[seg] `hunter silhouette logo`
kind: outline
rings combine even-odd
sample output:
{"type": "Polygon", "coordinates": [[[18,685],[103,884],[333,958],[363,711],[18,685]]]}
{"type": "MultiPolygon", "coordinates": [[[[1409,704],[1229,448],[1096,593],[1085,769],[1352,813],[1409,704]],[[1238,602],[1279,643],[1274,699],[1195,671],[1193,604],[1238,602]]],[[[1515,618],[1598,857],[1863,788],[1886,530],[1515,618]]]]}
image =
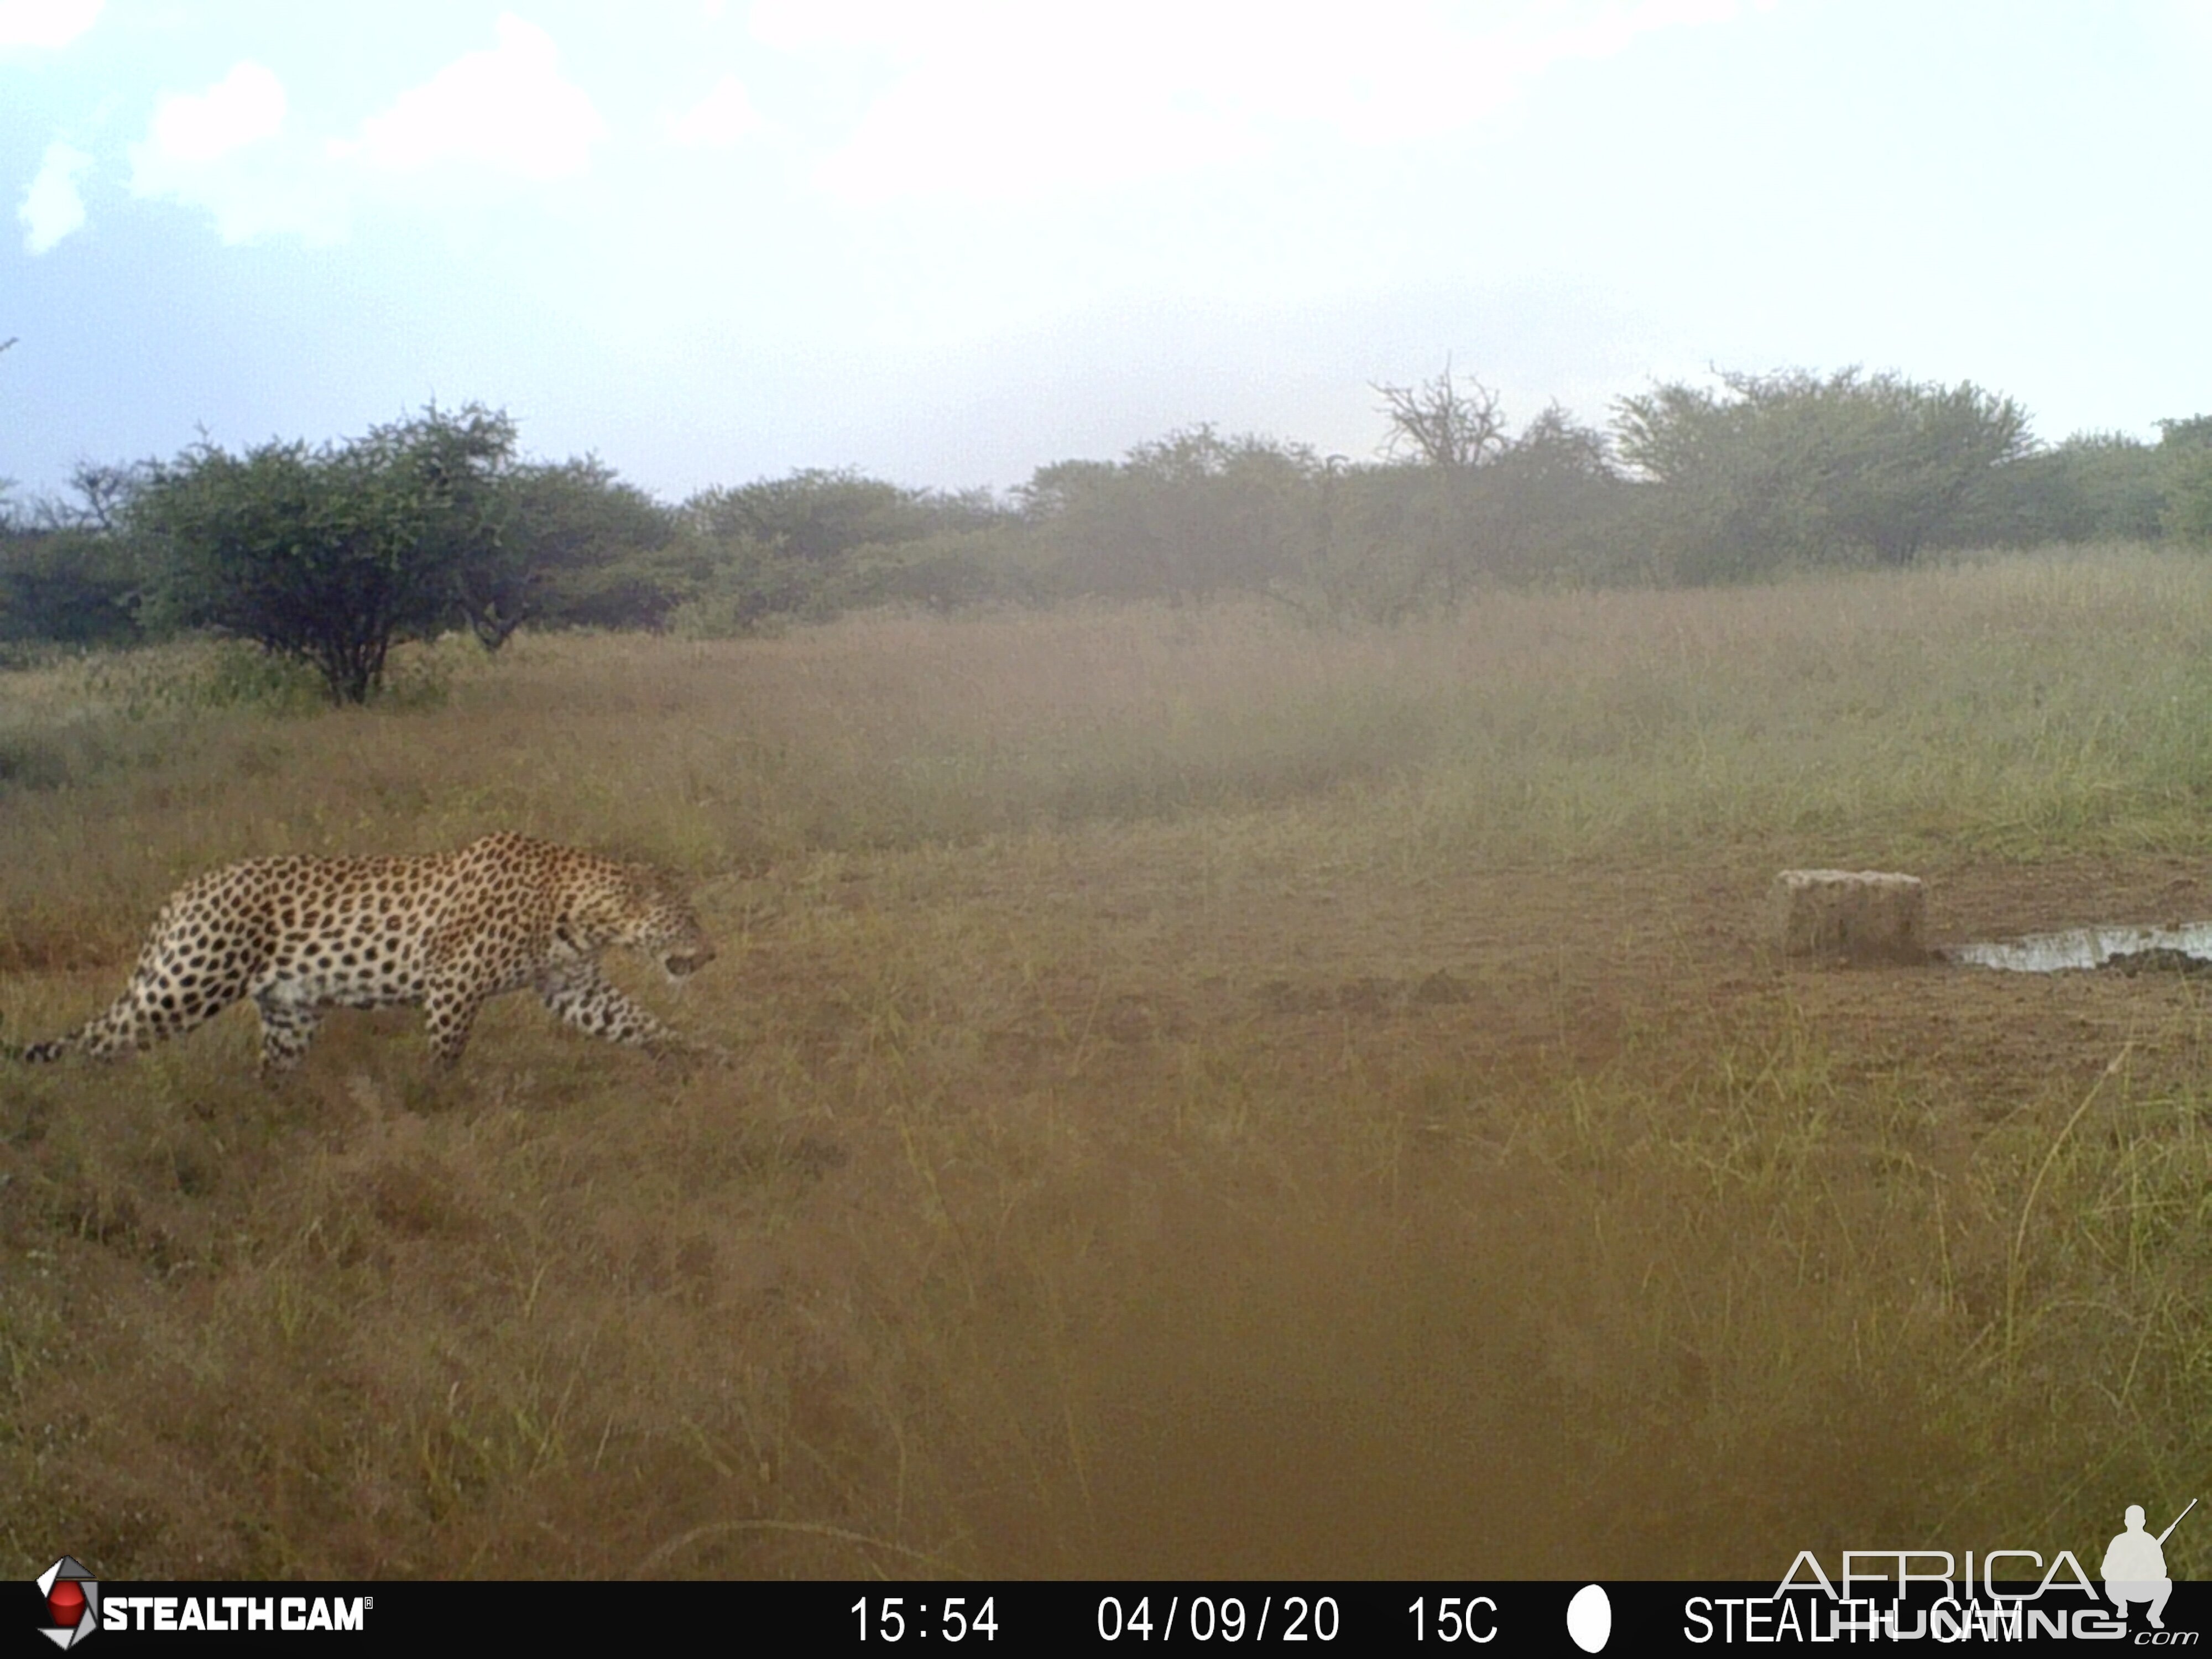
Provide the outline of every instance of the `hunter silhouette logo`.
{"type": "Polygon", "coordinates": [[[46,1603],[52,1626],[41,1626],[42,1632],[61,1648],[67,1650],[90,1636],[100,1626],[100,1593],[97,1580],[75,1559],[64,1555],[35,1580],[46,1603]]]}
{"type": "Polygon", "coordinates": [[[2148,1622],[2153,1629],[2164,1629],[2161,1614],[2172,1589],[2172,1581],[2166,1572],[2162,1551],[2162,1544],[2197,1503],[2194,1498],[2166,1530],[2154,1538],[2145,1531],[2145,1512],[2140,1505],[2129,1505],[2124,1514],[2126,1530],[2113,1538],[2103,1559],[2101,1570],[2106,1594],[2121,1620],[2126,1620],[2130,1602],[2148,1602],[2148,1622]]]}

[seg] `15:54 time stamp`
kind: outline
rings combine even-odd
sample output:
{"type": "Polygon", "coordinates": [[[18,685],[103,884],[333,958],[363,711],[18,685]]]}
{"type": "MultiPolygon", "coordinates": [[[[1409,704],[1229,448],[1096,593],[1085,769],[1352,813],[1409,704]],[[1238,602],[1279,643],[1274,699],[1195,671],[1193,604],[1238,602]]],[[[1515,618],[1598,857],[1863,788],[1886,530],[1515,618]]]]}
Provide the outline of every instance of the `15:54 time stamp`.
{"type": "Polygon", "coordinates": [[[859,1619],[859,1640],[892,1643],[934,1636],[947,1643],[957,1643],[975,1636],[988,1641],[995,1640],[999,1627],[994,1595],[975,1598],[956,1595],[936,1598],[893,1595],[860,1598],[847,1611],[859,1619]]]}

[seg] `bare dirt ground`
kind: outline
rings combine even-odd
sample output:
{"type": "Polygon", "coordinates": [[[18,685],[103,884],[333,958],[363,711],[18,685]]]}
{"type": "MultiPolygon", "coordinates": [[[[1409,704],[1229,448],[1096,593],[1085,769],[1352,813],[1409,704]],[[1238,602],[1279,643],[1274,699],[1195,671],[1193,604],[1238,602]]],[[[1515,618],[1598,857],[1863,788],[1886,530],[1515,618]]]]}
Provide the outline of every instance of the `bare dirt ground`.
{"type": "MultiPolygon", "coordinates": [[[[1670,1044],[1688,1061],[1740,1012],[1790,1004],[1847,1072],[1905,1066],[1946,1075],[1998,1106],[2008,1094],[2039,1093],[2063,1077],[2093,1079],[2125,1044],[2145,1060],[2189,1060],[2202,990],[2190,976],[2170,973],[2013,974],[1942,963],[1905,968],[1779,959],[1770,947],[1765,907],[1772,858],[1572,871],[1499,869],[1410,884],[1370,872],[1305,872],[1237,880],[1208,870],[1200,856],[1176,868],[1150,845],[1139,868],[1115,848],[1059,852],[1054,879],[954,879],[924,902],[960,917],[956,933],[970,950],[1025,935],[1046,911],[1054,937],[1080,945],[1039,976],[1028,1016],[1014,1008],[984,1036],[1008,1083],[1056,1045],[1110,1050],[1130,1080],[1161,1056],[1160,1040],[1258,1035],[1289,1064],[1328,1069],[1351,1031],[1475,1069],[1498,1088],[1605,1067],[1633,1046],[1640,1065],[1663,1071],[1670,1044]]],[[[1970,866],[1929,874],[1929,943],[1940,947],[2092,924],[2166,924],[2212,916],[2212,884],[2185,856],[1970,866]]],[[[762,933],[749,975],[755,994],[837,999],[833,963],[779,947],[772,925],[762,933]]],[[[855,867],[830,902],[854,913],[904,904],[855,867]]]]}

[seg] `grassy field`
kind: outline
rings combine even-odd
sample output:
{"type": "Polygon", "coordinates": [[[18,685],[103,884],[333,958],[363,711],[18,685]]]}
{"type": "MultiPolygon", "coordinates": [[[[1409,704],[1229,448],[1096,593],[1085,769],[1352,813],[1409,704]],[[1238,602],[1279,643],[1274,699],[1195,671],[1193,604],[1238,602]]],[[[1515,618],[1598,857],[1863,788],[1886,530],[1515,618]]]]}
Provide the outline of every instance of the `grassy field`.
{"type": "MultiPolygon", "coordinates": [[[[657,860],[688,875],[721,958],[682,988],[612,963],[643,1001],[734,1058],[678,1069],[557,1031],[533,1002],[494,1004],[457,1076],[434,1079],[414,1013],[333,1015],[299,1076],[264,1088],[244,1012],[130,1062],[0,1071],[0,1569],[27,1577],[65,1549],[103,1575],[885,1575],[1779,1576],[1797,1548],[2072,1548],[2092,1569],[2130,1502],[2161,1527],[2212,1474],[2212,1116],[2201,981],[1784,966],[1764,948],[1765,884],[1784,866],[1900,867],[1926,875],[1939,938],[2212,914],[2212,563],[2118,549],[1720,591],[1490,596],[1450,621],[1320,632],[1255,608],[866,618],[754,642],[524,636],[492,662],[456,641],[406,653],[386,705],[328,714],[248,657],[197,646],[0,673],[0,1028],[15,1039],[67,1030],[112,998],[160,901],[190,873],[245,854],[430,851],[502,827],[657,860]]],[[[2212,1573],[2210,1525],[2168,1541],[2174,1577],[2212,1573]]]]}

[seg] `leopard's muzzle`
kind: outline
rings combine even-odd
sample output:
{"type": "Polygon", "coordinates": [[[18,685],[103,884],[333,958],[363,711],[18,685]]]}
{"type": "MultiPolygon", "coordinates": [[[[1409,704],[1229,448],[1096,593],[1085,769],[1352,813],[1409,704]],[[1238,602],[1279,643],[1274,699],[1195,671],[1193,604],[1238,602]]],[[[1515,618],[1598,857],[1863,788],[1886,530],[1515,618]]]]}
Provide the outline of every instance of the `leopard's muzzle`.
{"type": "Polygon", "coordinates": [[[712,946],[702,944],[687,950],[669,952],[661,958],[664,970],[671,978],[680,979],[687,977],[714,959],[717,953],[712,946]]]}

